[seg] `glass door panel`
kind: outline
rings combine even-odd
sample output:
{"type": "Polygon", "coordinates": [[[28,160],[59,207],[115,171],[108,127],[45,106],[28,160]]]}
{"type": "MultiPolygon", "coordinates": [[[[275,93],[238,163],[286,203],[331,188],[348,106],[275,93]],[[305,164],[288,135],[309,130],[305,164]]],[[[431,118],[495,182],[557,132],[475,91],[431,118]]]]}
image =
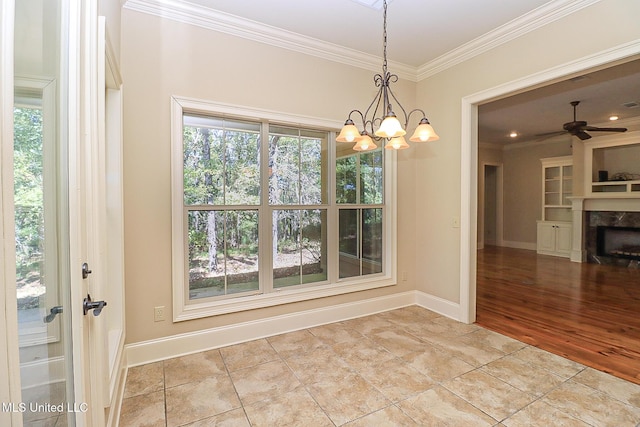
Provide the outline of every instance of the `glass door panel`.
{"type": "Polygon", "coordinates": [[[70,372],[72,348],[68,333],[71,329],[68,300],[68,244],[67,168],[62,166],[66,158],[67,139],[63,131],[67,117],[61,106],[64,76],[60,73],[62,37],[61,1],[15,1],[14,138],[14,190],[16,253],[16,279],[20,368],[22,392],[22,404],[19,409],[23,414],[24,425],[75,425],[74,418],[67,410],[73,409],[73,383],[70,372]]]}

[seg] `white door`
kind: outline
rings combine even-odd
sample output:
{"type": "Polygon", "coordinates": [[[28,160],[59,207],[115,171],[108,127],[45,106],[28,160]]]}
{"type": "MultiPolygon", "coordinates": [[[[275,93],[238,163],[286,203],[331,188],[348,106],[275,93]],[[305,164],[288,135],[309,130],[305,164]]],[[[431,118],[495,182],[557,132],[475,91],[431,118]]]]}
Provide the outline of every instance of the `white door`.
{"type": "Polygon", "coordinates": [[[101,312],[108,309],[101,301],[100,276],[104,272],[91,266],[99,263],[100,245],[94,212],[97,196],[94,192],[98,153],[97,122],[97,73],[95,68],[97,47],[96,5],[94,1],[69,0],[23,1],[2,0],[1,70],[2,194],[2,312],[3,332],[0,336],[7,345],[1,347],[0,366],[9,387],[2,387],[0,421],[2,425],[104,426],[104,379],[103,364],[97,356],[103,352],[101,336],[101,312]]]}

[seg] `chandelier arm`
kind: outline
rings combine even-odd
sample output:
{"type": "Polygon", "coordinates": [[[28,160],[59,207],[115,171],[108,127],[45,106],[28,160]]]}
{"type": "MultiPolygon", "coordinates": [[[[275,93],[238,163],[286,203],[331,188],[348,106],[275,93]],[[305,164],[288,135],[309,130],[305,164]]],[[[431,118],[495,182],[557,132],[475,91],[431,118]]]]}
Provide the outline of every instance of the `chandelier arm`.
{"type": "Polygon", "coordinates": [[[360,110],[356,109],[355,109],[349,112],[348,119],[352,121],[351,116],[353,113],[358,113],[360,116],[362,120],[363,125],[364,127],[365,120],[365,116],[360,110]]]}
{"type": "Polygon", "coordinates": [[[421,109],[418,108],[411,110],[406,117],[407,121],[405,124],[405,128],[407,128],[410,118],[411,115],[416,112],[420,112],[422,114],[422,118],[424,119],[428,119],[426,117],[426,113],[421,109]]]}

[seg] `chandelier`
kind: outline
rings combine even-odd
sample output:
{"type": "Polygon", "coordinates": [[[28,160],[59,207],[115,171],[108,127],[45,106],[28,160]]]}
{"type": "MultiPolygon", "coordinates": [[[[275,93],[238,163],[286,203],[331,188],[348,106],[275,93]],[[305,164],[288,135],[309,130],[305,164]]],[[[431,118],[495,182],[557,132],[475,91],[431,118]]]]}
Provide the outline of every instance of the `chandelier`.
{"type": "Polygon", "coordinates": [[[407,113],[391,89],[390,84],[398,81],[398,76],[389,72],[387,68],[387,1],[384,0],[383,29],[383,66],[382,73],[374,76],[375,86],[379,88],[377,93],[365,112],[355,109],[350,112],[340,133],[336,138],[336,142],[355,142],[353,149],[357,151],[366,151],[378,148],[374,141],[386,140],[385,149],[405,149],[410,147],[404,137],[410,116],[416,112],[422,113],[422,117],[413,135],[408,139],[412,142],[420,142],[435,141],[440,138],[436,133],[421,109],[415,109],[407,113]],[[392,99],[401,111],[404,124],[403,126],[394,112],[391,103],[392,99]],[[357,129],[352,117],[356,112],[362,122],[362,130],[357,129]]]}

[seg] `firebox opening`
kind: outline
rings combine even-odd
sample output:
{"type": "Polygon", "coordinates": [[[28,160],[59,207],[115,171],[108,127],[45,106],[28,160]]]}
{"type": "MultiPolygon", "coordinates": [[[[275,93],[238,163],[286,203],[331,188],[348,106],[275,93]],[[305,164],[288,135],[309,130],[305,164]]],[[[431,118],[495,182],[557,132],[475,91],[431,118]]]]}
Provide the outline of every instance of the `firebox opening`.
{"type": "Polygon", "coordinates": [[[621,227],[597,226],[597,254],[601,256],[606,256],[631,259],[640,260],[640,228],[630,227],[621,227]]]}

